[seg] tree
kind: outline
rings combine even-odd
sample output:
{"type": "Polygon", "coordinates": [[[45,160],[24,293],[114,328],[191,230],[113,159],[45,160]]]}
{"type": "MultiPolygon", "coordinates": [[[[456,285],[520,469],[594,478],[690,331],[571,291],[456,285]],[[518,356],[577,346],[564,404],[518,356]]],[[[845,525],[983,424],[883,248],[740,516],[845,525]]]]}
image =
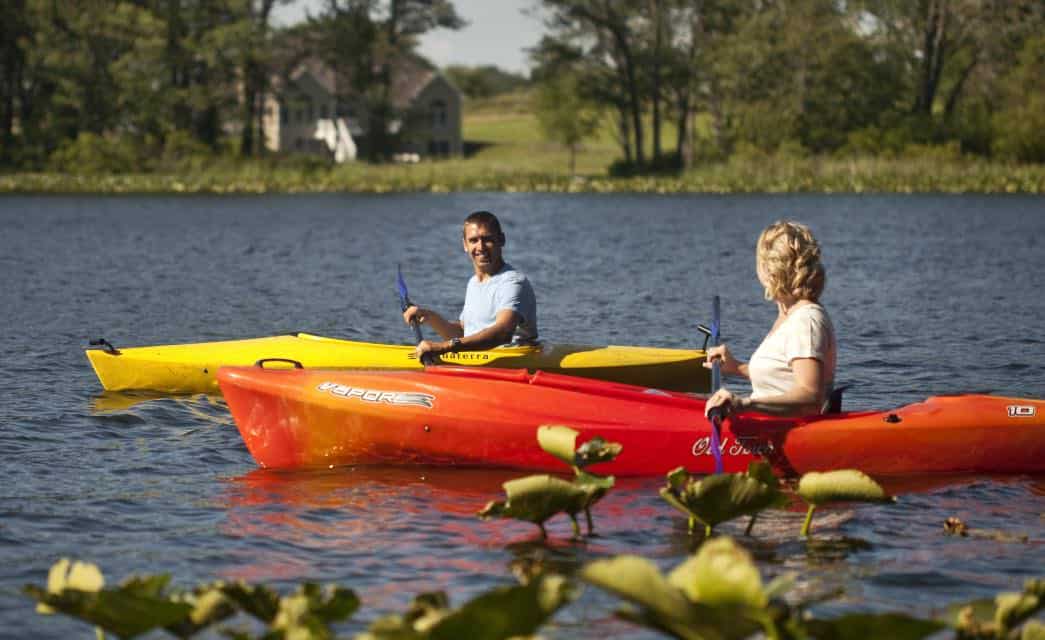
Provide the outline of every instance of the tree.
{"type": "Polygon", "coordinates": [[[606,102],[614,105],[620,111],[622,119],[619,125],[626,162],[644,166],[645,162],[643,113],[644,109],[644,95],[642,87],[642,58],[639,51],[640,39],[636,30],[642,25],[634,19],[641,14],[645,4],[642,0],[544,0],[543,4],[550,14],[547,24],[551,32],[544,42],[546,56],[561,52],[580,52],[579,57],[590,61],[595,68],[593,77],[607,81],[613,85],[589,89],[591,93],[602,94],[606,102]]]}
{"type": "Polygon", "coordinates": [[[575,76],[564,74],[542,83],[537,93],[536,112],[540,126],[546,137],[567,147],[570,153],[569,168],[571,176],[576,173],[576,152],[579,144],[597,130],[601,120],[601,115],[597,107],[583,97],[579,89],[579,82],[575,76]]]}
{"type": "Polygon", "coordinates": [[[366,113],[366,137],[365,152],[370,161],[380,161],[390,156],[394,146],[391,126],[401,114],[397,113],[393,94],[398,74],[408,65],[417,63],[418,36],[437,28],[459,29],[465,24],[449,0],[329,0],[323,10],[312,22],[324,60],[334,70],[339,80],[338,90],[343,101],[360,100],[366,113]]]}
{"type": "Polygon", "coordinates": [[[1045,76],[1045,35],[1027,40],[1021,51],[1017,62],[1008,74],[1001,80],[1000,95],[1003,105],[993,117],[994,135],[993,151],[1002,157],[1025,162],[1045,162],[1045,84],[1041,81],[1045,76]]]}

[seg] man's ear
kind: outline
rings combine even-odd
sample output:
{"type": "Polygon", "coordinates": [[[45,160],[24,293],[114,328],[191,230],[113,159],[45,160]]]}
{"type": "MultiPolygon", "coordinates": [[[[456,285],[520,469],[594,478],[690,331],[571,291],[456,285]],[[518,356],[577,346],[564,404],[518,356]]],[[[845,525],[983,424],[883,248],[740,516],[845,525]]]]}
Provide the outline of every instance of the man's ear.
{"type": "Polygon", "coordinates": [[[506,244],[506,235],[502,232],[499,236],[499,246],[503,248],[506,244]]]}

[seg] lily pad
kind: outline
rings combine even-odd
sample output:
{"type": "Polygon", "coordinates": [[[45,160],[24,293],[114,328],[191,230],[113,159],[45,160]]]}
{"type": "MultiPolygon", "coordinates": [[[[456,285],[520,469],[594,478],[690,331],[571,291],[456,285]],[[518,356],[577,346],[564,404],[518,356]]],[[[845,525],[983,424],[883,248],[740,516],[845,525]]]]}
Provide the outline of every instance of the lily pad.
{"type": "Polygon", "coordinates": [[[881,485],[859,470],[839,470],[821,473],[811,472],[802,476],[796,491],[802,499],[810,505],[819,506],[834,502],[891,502],[896,499],[886,494],[881,485]]]}
{"type": "Polygon", "coordinates": [[[557,574],[544,574],[527,584],[498,588],[480,595],[456,610],[451,609],[444,593],[425,594],[416,598],[406,614],[386,616],[375,621],[365,633],[357,637],[361,640],[413,640],[473,638],[479,640],[498,640],[506,638],[531,636],[560,608],[577,597],[578,593],[574,584],[557,574]]]}
{"type": "Polygon", "coordinates": [[[833,502],[864,502],[879,503],[896,501],[877,482],[862,472],[850,469],[825,472],[811,472],[802,476],[797,487],[797,493],[809,506],[801,532],[803,537],[809,534],[813,514],[816,507],[833,502]]]}
{"type": "Polygon", "coordinates": [[[599,436],[594,437],[577,448],[574,459],[574,463],[577,467],[581,468],[598,463],[611,461],[617,457],[621,452],[623,448],[622,444],[608,442],[599,436]]]}
{"type": "Polygon", "coordinates": [[[661,631],[678,638],[698,640],[744,638],[750,636],[759,626],[738,613],[735,607],[714,607],[690,600],[683,591],[667,577],[649,560],[637,556],[623,555],[614,558],[592,562],[582,569],[580,575],[585,581],[617,595],[630,604],[639,606],[638,610],[625,609],[617,612],[619,616],[637,624],[661,631]]]}
{"type": "Polygon", "coordinates": [[[747,473],[719,474],[704,477],[698,480],[691,477],[685,471],[675,470],[668,475],[668,486],[660,491],[661,496],[674,507],[705,524],[708,530],[722,522],[746,515],[752,515],[767,508],[783,506],[787,501],[786,496],[779,490],[777,481],[770,472],[767,476],[764,469],[753,464],[747,473]]]}
{"type": "Polygon", "coordinates": [[[750,554],[729,537],[711,539],[702,545],[696,554],[674,570],[668,577],[669,582],[683,591],[691,601],[712,606],[737,606],[755,608],[764,608],[768,602],[762,583],[760,574],[750,554]]]}
{"type": "Polygon", "coordinates": [[[543,425],[538,428],[537,439],[539,444],[542,449],[568,465],[573,467],[576,448],[576,438],[580,433],[569,427],[561,425],[543,425]]]}
{"type": "Polygon", "coordinates": [[[593,464],[610,461],[616,458],[622,450],[622,444],[608,442],[597,435],[578,447],[575,442],[580,433],[570,427],[559,425],[545,425],[538,428],[537,439],[542,449],[570,466],[580,469],[593,464]]]}
{"type": "Polygon", "coordinates": [[[503,484],[507,498],[504,502],[492,501],[478,513],[479,517],[485,519],[492,517],[512,518],[537,524],[545,534],[543,523],[556,514],[563,511],[572,517],[576,531],[575,514],[583,510],[591,498],[592,492],[583,487],[549,475],[535,475],[509,481],[503,484]]]}

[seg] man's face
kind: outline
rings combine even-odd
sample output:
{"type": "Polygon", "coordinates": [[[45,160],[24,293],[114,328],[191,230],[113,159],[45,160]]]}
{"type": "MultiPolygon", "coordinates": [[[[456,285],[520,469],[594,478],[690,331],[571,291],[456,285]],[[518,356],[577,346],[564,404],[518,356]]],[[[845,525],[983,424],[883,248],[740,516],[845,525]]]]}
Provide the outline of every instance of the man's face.
{"type": "Polygon", "coordinates": [[[465,225],[463,243],[464,249],[472,261],[477,272],[492,273],[502,265],[502,255],[503,239],[485,224],[473,224],[465,225]]]}

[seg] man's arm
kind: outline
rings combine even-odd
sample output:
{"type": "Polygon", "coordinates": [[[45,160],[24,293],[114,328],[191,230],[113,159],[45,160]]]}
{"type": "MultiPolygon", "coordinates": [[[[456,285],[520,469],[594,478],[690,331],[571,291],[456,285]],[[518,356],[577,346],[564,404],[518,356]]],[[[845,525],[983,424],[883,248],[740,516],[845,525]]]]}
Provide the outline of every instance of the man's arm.
{"type": "Polygon", "coordinates": [[[459,338],[463,336],[463,327],[459,321],[453,322],[448,321],[435,311],[425,308],[420,308],[415,305],[408,308],[403,314],[404,320],[409,325],[414,318],[421,324],[427,324],[433,328],[439,335],[448,340],[455,337],[459,338]]]}
{"type": "MultiPolygon", "coordinates": [[[[460,338],[456,351],[473,351],[490,349],[511,342],[516,326],[521,320],[521,315],[512,310],[505,309],[498,312],[493,325],[468,336],[448,336],[460,338]]],[[[427,352],[437,355],[450,352],[453,348],[453,343],[449,340],[438,342],[425,340],[418,345],[416,352],[418,357],[427,352]]]]}

